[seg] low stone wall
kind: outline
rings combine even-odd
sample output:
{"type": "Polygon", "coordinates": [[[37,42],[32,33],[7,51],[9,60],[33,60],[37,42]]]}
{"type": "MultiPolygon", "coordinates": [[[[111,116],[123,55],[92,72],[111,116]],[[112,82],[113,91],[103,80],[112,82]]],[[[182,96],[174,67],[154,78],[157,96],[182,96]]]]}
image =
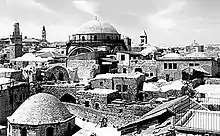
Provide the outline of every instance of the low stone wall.
{"type": "Polygon", "coordinates": [[[79,105],[74,104],[70,103],[64,103],[70,112],[75,115],[79,118],[87,120],[88,122],[92,122],[98,125],[100,122],[104,117],[107,118],[108,124],[109,125],[114,125],[115,127],[119,127],[129,123],[141,117],[139,116],[133,115],[133,113],[124,112],[120,113],[111,112],[101,111],[96,110],[79,105]]]}

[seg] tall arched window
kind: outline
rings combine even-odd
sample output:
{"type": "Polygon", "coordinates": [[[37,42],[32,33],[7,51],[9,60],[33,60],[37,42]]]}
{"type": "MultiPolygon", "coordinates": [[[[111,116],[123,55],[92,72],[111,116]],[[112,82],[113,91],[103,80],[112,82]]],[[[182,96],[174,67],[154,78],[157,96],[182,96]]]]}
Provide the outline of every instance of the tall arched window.
{"type": "Polygon", "coordinates": [[[68,131],[69,133],[72,129],[71,123],[68,123],[68,131]]]}
{"type": "Polygon", "coordinates": [[[110,41],[110,36],[107,36],[107,41],[110,41]]]}
{"type": "Polygon", "coordinates": [[[53,132],[54,134],[54,129],[52,127],[48,127],[46,131],[46,136],[53,136],[54,135],[53,132]]]}
{"type": "Polygon", "coordinates": [[[94,41],[97,41],[97,36],[95,35],[94,37],[94,41]]]}
{"type": "Polygon", "coordinates": [[[119,38],[120,37],[116,36],[116,40],[119,40],[119,38]]]}
{"type": "Polygon", "coordinates": [[[63,72],[60,71],[59,74],[58,80],[63,81],[64,81],[64,76],[63,72]]]}
{"type": "Polygon", "coordinates": [[[85,36],[82,36],[82,41],[85,41],[85,36]]]}
{"type": "Polygon", "coordinates": [[[27,132],[26,128],[22,128],[21,132],[21,136],[27,136],[27,132]]]}

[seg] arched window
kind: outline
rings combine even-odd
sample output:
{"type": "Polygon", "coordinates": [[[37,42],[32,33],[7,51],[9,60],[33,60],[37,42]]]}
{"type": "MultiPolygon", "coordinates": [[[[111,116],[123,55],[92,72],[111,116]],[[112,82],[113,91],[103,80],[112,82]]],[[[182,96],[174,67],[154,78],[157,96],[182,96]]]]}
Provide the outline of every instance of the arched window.
{"type": "Polygon", "coordinates": [[[110,41],[110,36],[107,36],[107,41],[110,41]]]}
{"type": "Polygon", "coordinates": [[[83,35],[82,37],[82,41],[85,41],[85,37],[83,35]]]}
{"type": "Polygon", "coordinates": [[[48,127],[46,131],[46,136],[53,136],[54,135],[53,132],[54,134],[54,129],[52,127],[48,127]]]}
{"type": "Polygon", "coordinates": [[[120,37],[116,36],[116,40],[119,40],[119,38],[120,37]]]}
{"type": "Polygon", "coordinates": [[[58,80],[63,81],[64,81],[64,77],[63,72],[59,72],[59,75],[58,80]]]}
{"type": "Polygon", "coordinates": [[[97,36],[95,35],[94,37],[94,41],[97,41],[97,36]]]}
{"type": "Polygon", "coordinates": [[[69,133],[72,129],[71,123],[68,123],[68,131],[69,133]]]}
{"type": "Polygon", "coordinates": [[[27,132],[26,128],[22,128],[21,132],[21,136],[27,136],[27,132]]]}

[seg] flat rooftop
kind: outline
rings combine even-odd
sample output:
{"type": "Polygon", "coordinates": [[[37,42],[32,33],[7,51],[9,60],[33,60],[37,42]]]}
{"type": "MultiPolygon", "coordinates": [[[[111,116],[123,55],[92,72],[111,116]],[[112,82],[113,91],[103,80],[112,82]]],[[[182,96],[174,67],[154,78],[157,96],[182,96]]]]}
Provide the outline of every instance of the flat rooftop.
{"type": "Polygon", "coordinates": [[[110,73],[102,74],[97,75],[94,79],[111,79],[117,77],[132,78],[137,78],[143,75],[145,75],[139,72],[135,72],[137,73],[118,73],[114,74],[110,73]]]}
{"type": "Polygon", "coordinates": [[[119,90],[106,89],[102,89],[96,88],[92,90],[81,90],[77,92],[81,92],[90,93],[97,94],[110,94],[118,91],[119,90]]]}

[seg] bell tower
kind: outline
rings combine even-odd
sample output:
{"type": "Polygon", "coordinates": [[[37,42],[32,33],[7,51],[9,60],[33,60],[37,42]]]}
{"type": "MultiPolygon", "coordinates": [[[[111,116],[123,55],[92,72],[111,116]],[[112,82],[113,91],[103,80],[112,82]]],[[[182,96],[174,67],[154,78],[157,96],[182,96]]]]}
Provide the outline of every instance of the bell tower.
{"type": "Polygon", "coordinates": [[[147,34],[145,30],[143,30],[140,36],[141,44],[147,44],[148,43],[147,38],[147,34]]]}

